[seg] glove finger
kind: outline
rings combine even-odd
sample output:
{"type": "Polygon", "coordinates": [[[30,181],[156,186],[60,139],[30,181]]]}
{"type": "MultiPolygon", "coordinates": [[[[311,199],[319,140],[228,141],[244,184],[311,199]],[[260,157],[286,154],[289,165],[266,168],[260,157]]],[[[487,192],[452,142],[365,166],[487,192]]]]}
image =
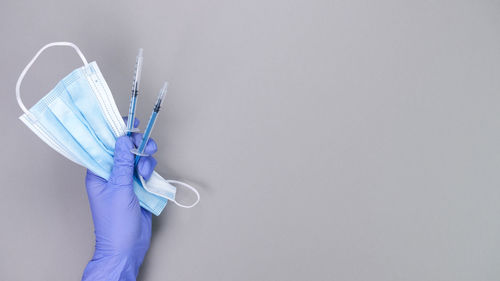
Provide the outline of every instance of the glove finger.
{"type": "Polygon", "coordinates": [[[85,184],[88,197],[89,201],[92,207],[94,201],[99,200],[101,194],[103,194],[103,191],[106,186],[107,181],[101,177],[98,176],[88,169],[87,172],[85,180],[85,184]]]}
{"type": "MultiPolygon", "coordinates": [[[[157,150],[157,145],[153,138],[150,138],[148,141],[144,150],[144,153],[150,155],[154,154],[157,150]]],[[[142,141],[143,135],[142,133],[136,133],[132,134],[132,139],[136,147],[139,147],[142,141]]]]}
{"type": "Polygon", "coordinates": [[[99,176],[94,173],[89,169],[87,169],[86,177],[86,181],[89,182],[101,182],[106,183],[107,181],[103,178],[99,176]]]}
{"type": "Polygon", "coordinates": [[[94,190],[99,189],[107,183],[107,181],[103,178],[93,173],[91,170],[87,169],[86,177],[85,180],[87,191],[89,195],[90,196],[94,190]]]}
{"type": "MultiPolygon", "coordinates": [[[[140,122],[141,121],[137,118],[134,118],[134,128],[137,128],[140,122]]],[[[125,117],[122,117],[125,123],[129,122],[128,121],[128,116],[123,116],[125,117]]]]}
{"type": "Polygon", "coordinates": [[[121,136],[116,140],[114,156],[114,163],[111,174],[110,178],[108,182],[114,185],[121,186],[132,186],[133,179],[134,159],[134,154],[129,151],[133,148],[133,144],[129,137],[125,136],[121,136]]]}
{"type": "Polygon", "coordinates": [[[146,157],[141,157],[138,164],[138,171],[141,176],[147,181],[148,181],[157,163],[156,159],[150,156],[146,157]]]}

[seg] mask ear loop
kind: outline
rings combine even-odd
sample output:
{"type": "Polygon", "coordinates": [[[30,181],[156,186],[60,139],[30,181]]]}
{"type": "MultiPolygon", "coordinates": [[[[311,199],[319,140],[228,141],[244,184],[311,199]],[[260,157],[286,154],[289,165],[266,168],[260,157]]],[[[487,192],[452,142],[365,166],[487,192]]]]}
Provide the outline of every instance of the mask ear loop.
{"type": "Polygon", "coordinates": [[[170,200],[172,201],[177,205],[180,207],[187,208],[191,208],[198,204],[200,200],[200,195],[198,191],[193,187],[190,185],[180,181],[174,180],[167,180],[169,179],[165,180],[169,183],[173,184],[177,184],[185,187],[189,189],[195,193],[197,197],[197,199],[193,204],[189,205],[185,205],[180,203],[174,199],[175,200],[170,200]]]}
{"type": "Polygon", "coordinates": [[[17,81],[16,86],[16,98],[19,105],[22,110],[27,116],[33,120],[37,119],[31,114],[22,101],[20,93],[20,86],[27,72],[42,52],[51,47],[56,46],[65,46],[72,47],[77,53],[83,62],[85,66],[88,66],[88,63],[82,52],[80,50],[76,45],[70,42],[55,42],[47,44],[40,49],[26,66],[21,73],[17,81]]]}
{"type": "MultiPolygon", "coordinates": [[[[174,199],[171,199],[164,196],[148,190],[148,192],[150,192],[154,194],[169,200],[170,201],[174,202],[177,206],[185,208],[191,208],[198,204],[200,200],[200,195],[198,191],[192,186],[186,183],[180,181],[174,180],[167,180],[169,179],[165,180],[165,181],[171,184],[177,184],[187,188],[194,192],[197,197],[196,201],[190,205],[185,205],[181,203],[180,203],[174,199]]],[[[145,181],[141,175],[138,175],[139,178],[144,188],[147,186],[145,181]]]]}

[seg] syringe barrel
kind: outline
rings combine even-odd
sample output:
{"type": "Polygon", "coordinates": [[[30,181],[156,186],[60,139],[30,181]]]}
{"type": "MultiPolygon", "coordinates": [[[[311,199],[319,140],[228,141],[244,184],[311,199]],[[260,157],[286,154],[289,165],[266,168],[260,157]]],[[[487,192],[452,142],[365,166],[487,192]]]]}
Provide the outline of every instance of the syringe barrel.
{"type": "MultiPolygon", "coordinates": [[[[158,112],[153,111],[149,120],[141,142],[137,150],[140,154],[144,153],[145,148],[150,138],[154,125],[155,124],[158,112]]],[[[137,165],[140,158],[140,155],[136,155],[135,160],[135,165],[137,165]]]]}

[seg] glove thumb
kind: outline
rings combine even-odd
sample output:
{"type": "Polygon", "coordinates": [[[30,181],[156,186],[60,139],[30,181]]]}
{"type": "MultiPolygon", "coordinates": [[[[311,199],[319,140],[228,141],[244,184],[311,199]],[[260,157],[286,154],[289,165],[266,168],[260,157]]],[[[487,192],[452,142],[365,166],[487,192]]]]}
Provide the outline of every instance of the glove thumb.
{"type": "Polygon", "coordinates": [[[115,144],[114,159],[114,163],[110,177],[108,181],[111,184],[118,186],[132,186],[133,181],[134,167],[134,154],[129,151],[134,147],[132,142],[128,136],[122,136],[117,139],[115,144]]]}

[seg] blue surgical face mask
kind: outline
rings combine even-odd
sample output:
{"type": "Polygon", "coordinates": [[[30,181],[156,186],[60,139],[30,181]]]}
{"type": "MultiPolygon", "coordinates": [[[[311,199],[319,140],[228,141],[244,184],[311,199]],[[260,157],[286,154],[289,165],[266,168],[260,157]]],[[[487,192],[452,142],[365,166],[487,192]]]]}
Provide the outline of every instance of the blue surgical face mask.
{"type": "MultiPolygon", "coordinates": [[[[44,46],[27,65],[19,77],[16,87],[16,95],[19,105],[24,112],[20,119],[37,135],[52,148],[70,160],[89,169],[96,174],[103,178],[108,179],[112,170],[115,140],[126,133],[126,126],[120,115],[108,86],[95,62],[88,63],[84,56],[76,45],[66,42],[56,42],[44,46]],[[51,46],[68,46],[74,48],[85,65],[73,71],[57,84],[55,88],[28,110],[23,103],[20,96],[20,85],[28,70],[43,51],[51,46]]],[[[142,207],[156,215],[160,214],[169,200],[182,207],[191,208],[199,202],[199,195],[196,189],[182,182],[164,179],[154,171],[151,177],[146,183],[142,177],[134,178],[134,190],[142,207]],[[171,183],[184,186],[192,190],[197,196],[196,202],[188,206],[179,203],[175,200],[176,188],[171,183]]]]}

